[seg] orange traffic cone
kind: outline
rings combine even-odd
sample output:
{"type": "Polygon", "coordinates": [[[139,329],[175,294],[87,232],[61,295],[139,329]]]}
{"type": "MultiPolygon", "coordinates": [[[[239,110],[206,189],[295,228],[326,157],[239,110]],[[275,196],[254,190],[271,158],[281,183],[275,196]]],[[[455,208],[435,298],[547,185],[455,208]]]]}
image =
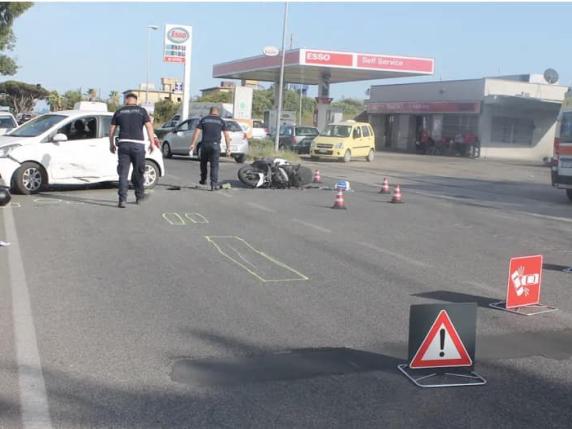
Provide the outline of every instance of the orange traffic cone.
{"type": "Polygon", "coordinates": [[[387,178],[384,178],[382,186],[379,193],[387,194],[390,193],[389,183],[387,178]]]}
{"type": "Polygon", "coordinates": [[[321,183],[321,179],[319,170],[316,170],[314,175],[313,182],[314,183],[321,183]]]}
{"type": "Polygon", "coordinates": [[[393,196],[391,200],[391,203],[403,203],[401,194],[400,187],[398,184],[395,188],[393,196]]]}
{"type": "Polygon", "coordinates": [[[335,202],[332,208],[335,209],[346,209],[345,202],[344,204],[343,192],[342,190],[338,190],[338,193],[337,191],[335,202]]]}

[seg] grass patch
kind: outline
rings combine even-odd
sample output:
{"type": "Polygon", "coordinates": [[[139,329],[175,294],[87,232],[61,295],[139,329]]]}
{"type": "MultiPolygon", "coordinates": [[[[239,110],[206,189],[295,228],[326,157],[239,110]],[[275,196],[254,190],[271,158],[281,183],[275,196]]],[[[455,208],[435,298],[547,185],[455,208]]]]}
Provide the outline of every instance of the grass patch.
{"type": "Polygon", "coordinates": [[[275,144],[273,140],[267,139],[262,140],[251,141],[249,145],[249,149],[248,160],[254,160],[264,158],[282,158],[295,163],[302,161],[300,157],[297,153],[290,151],[275,151],[275,144]]]}

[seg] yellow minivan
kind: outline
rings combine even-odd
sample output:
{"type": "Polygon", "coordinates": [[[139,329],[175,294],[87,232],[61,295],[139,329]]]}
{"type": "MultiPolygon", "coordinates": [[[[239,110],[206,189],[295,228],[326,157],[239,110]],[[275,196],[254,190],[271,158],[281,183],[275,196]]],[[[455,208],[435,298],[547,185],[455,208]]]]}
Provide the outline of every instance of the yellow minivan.
{"type": "Polygon", "coordinates": [[[368,161],[373,161],[375,153],[375,136],[372,127],[367,123],[350,120],[342,122],[329,124],[324,132],[313,140],[310,150],[311,160],[317,160],[321,158],[328,159],[338,159],[347,162],[356,157],[363,157],[368,161]]]}

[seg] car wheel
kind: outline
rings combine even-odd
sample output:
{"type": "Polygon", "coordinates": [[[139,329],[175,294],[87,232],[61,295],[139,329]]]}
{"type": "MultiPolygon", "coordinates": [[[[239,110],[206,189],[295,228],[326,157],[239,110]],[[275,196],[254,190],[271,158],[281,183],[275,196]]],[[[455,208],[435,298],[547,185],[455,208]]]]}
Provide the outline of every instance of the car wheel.
{"type": "Polygon", "coordinates": [[[150,189],[154,188],[157,184],[159,179],[160,174],[158,166],[152,161],[146,160],[145,164],[144,181],[144,189],[150,189]]]}
{"type": "Polygon", "coordinates": [[[372,162],[374,159],[375,154],[373,149],[372,148],[369,152],[367,158],[366,156],[366,160],[369,162],[372,162]]]}
{"type": "Polygon", "coordinates": [[[25,162],[15,172],[13,180],[13,185],[14,189],[17,193],[26,195],[38,193],[44,188],[47,183],[47,178],[41,166],[38,164],[31,162],[25,162]]]}
{"type": "Polygon", "coordinates": [[[168,142],[164,142],[162,146],[162,153],[164,158],[172,158],[172,154],[171,150],[170,145],[168,142]]]}
{"type": "Polygon", "coordinates": [[[343,158],[343,162],[347,162],[346,163],[351,161],[351,152],[348,148],[345,153],[343,158]]]}
{"type": "Polygon", "coordinates": [[[572,189],[567,189],[566,192],[567,196],[572,203],[572,189]]]}
{"type": "Polygon", "coordinates": [[[233,157],[236,162],[240,164],[243,163],[244,163],[246,156],[245,154],[240,154],[238,155],[234,155],[233,157]]]}

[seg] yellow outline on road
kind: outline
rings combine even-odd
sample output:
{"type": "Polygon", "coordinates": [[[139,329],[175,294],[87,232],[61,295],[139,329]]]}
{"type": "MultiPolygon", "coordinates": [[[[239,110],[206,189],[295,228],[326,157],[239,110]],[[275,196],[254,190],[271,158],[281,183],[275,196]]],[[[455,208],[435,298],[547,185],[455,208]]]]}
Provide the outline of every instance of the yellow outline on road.
{"type": "MultiPolygon", "coordinates": [[[[239,266],[259,280],[264,283],[271,282],[303,281],[309,280],[310,279],[298,271],[287,265],[256,249],[245,240],[237,236],[205,236],[206,239],[216,248],[219,253],[239,266]],[[225,253],[221,247],[216,243],[215,239],[227,239],[232,238],[241,242],[254,252],[270,261],[274,264],[291,272],[297,275],[297,278],[279,279],[266,279],[253,270],[234,258],[225,253]]],[[[245,261],[248,262],[236,249],[232,249],[245,261]]]]}
{"type": "Polygon", "coordinates": [[[0,209],[9,208],[21,208],[21,204],[18,202],[9,202],[8,204],[4,206],[0,206],[0,209]]]}
{"type": "Polygon", "coordinates": [[[194,212],[190,213],[185,213],[185,217],[193,223],[204,224],[208,224],[209,222],[207,218],[203,215],[197,212],[194,212]]]}

